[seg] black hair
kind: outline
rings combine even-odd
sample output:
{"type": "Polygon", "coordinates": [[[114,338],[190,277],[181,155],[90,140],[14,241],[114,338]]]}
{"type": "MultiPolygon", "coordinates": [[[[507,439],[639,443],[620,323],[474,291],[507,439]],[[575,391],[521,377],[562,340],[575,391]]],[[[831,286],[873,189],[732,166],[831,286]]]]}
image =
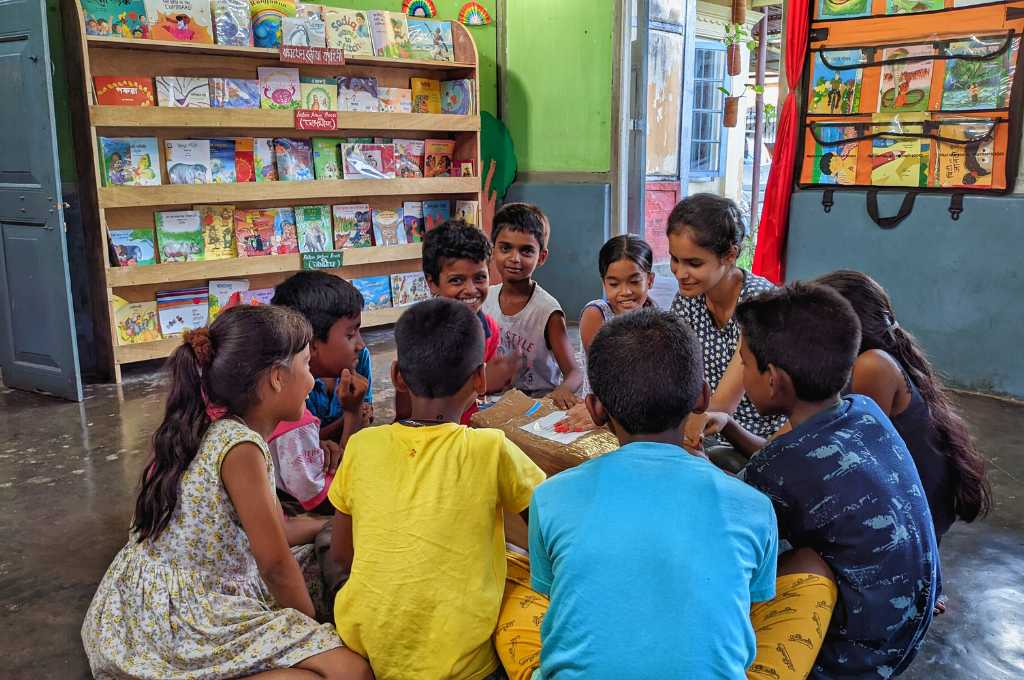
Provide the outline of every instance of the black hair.
{"type": "Polygon", "coordinates": [[[651,273],[653,269],[653,254],[650,245],[640,237],[629,234],[612,237],[600,249],[598,258],[599,272],[602,279],[606,276],[608,268],[615,262],[622,260],[631,260],[646,273],[651,273]]]}
{"type": "Polygon", "coordinates": [[[484,334],[479,318],[464,304],[445,298],[436,298],[415,304],[403,313],[395,327],[398,370],[413,395],[424,398],[441,398],[453,396],[466,384],[473,372],[483,364],[484,348],[484,334]]]}
{"type": "Polygon", "coordinates": [[[838,395],[848,382],[860,342],[860,323],[851,305],[840,295],[828,287],[800,282],[793,283],[761,294],[738,305],[735,314],[743,332],[743,342],[756,360],[758,368],[763,373],[771,364],[787,373],[792,381],[797,398],[803,401],[818,402],[838,395]]]}
{"type": "Polygon", "coordinates": [[[441,271],[446,260],[466,259],[478,263],[488,261],[491,255],[492,246],[482,231],[462,220],[448,220],[425,234],[423,239],[422,256],[422,266],[425,277],[435,284],[439,283],[441,271]]]}
{"type": "Polygon", "coordinates": [[[874,349],[882,350],[894,358],[919,391],[928,409],[932,427],[937,436],[938,449],[944,452],[955,474],[955,512],[960,519],[970,522],[989,513],[993,503],[991,486],[986,477],[986,462],[976,447],[964,421],[945,392],[943,383],[932,367],[923,350],[912,334],[897,323],[890,298],[880,284],[864,273],[848,270],[839,270],[818,278],[815,282],[832,288],[849,301],[860,320],[862,329],[859,353],[874,349]]]}
{"type": "Polygon", "coordinates": [[[341,318],[354,318],[360,315],[364,302],[362,294],[349,282],[337,276],[321,271],[302,271],[293,275],[276,287],[271,303],[295,310],[304,316],[312,326],[314,336],[317,340],[326,341],[332,326],[341,318]]]}
{"type": "Polygon", "coordinates": [[[692,329],[673,313],[646,308],[618,316],[603,325],[594,338],[587,357],[587,371],[592,390],[610,416],[632,435],[660,433],[678,427],[695,406],[701,395],[704,379],[703,355],[700,343],[692,329]]]}
{"type": "Polygon", "coordinates": [[[184,342],[176,348],[167,361],[170,383],[163,419],[152,438],[153,458],[143,471],[140,491],[136,502],[132,528],[138,541],[157,538],[167,526],[177,505],[181,477],[197,454],[211,421],[207,413],[208,403],[225,407],[229,415],[242,416],[257,403],[259,381],[266,371],[275,366],[286,365],[309,344],[312,334],[310,325],[299,313],[284,307],[269,305],[252,306],[245,305],[225,309],[209,328],[186,334],[184,342]]]}
{"type": "Polygon", "coordinates": [[[832,173],[830,165],[832,160],[835,156],[835,154],[831,152],[826,152],[821,157],[819,163],[819,169],[822,174],[831,175],[832,173]]]}
{"type": "Polygon", "coordinates": [[[688,231],[697,245],[710,251],[721,257],[725,257],[733,246],[741,248],[746,234],[741,211],[735,202],[730,199],[709,193],[699,193],[683,199],[672,210],[667,221],[666,235],[670,236],[688,231]]]}
{"type": "Polygon", "coordinates": [[[547,218],[537,206],[526,203],[507,203],[493,217],[491,239],[496,244],[499,234],[506,229],[510,231],[525,233],[534,237],[542,250],[547,248],[549,235],[547,218]]]}

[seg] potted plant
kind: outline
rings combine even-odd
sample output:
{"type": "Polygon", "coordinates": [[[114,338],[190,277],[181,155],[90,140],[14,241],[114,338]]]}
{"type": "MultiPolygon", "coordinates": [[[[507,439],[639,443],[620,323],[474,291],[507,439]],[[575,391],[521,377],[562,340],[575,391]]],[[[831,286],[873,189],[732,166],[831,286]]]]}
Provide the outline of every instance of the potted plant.
{"type": "Polygon", "coordinates": [[[718,87],[719,91],[725,95],[723,114],[723,126],[729,128],[736,127],[738,121],[739,101],[744,90],[749,89],[759,94],[763,94],[764,88],[762,85],[756,85],[746,84],[740,95],[733,95],[730,90],[724,87],[718,87]]]}
{"type": "Polygon", "coordinates": [[[741,45],[746,45],[749,51],[753,52],[757,46],[757,42],[752,37],[743,23],[732,23],[726,27],[723,41],[727,48],[728,75],[739,75],[743,68],[741,45]]]}

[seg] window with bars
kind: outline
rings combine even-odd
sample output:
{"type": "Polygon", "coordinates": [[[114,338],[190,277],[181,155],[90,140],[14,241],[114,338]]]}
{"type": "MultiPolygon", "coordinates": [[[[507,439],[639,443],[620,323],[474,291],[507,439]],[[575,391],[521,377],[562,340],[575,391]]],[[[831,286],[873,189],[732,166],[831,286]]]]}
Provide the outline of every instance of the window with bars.
{"type": "Polygon", "coordinates": [[[691,178],[704,179],[723,176],[724,172],[727,130],[722,126],[725,96],[718,88],[725,86],[728,77],[726,67],[726,47],[721,43],[699,40],[695,46],[694,65],[694,87],[690,158],[691,178]]]}

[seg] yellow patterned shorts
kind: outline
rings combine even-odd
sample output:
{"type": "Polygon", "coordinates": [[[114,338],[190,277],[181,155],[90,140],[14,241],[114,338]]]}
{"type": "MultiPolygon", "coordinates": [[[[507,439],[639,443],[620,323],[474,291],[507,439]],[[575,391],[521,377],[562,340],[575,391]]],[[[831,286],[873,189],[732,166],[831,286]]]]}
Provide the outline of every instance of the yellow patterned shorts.
{"type": "MultiPolygon", "coordinates": [[[[751,610],[751,620],[757,639],[757,655],[747,674],[748,680],[803,680],[809,674],[828,628],[837,595],[835,584],[828,579],[814,574],[793,574],[779,577],[776,582],[776,597],[771,601],[755,604],[751,610]]],[[[530,588],[528,558],[508,552],[508,576],[494,641],[500,659],[510,680],[528,680],[540,664],[540,627],[550,601],[530,588]]]]}

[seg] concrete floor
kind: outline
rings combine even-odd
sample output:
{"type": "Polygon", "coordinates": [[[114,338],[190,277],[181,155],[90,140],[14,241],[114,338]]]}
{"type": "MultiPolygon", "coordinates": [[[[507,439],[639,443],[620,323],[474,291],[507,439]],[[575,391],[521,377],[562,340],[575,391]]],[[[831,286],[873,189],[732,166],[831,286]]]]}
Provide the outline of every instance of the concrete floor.
{"type": "MultiPolygon", "coordinates": [[[[0,551],[0,679],[77,679],[90,677],[80,641],[80,625],[96,586],[114,554],[123,544],[140,472],[146,458],[147,441],[161,416],[164,391],[155,365],[130,368],[123,386],[98,385],[87,388],[85,402],[76,404],[0,388],[0,551]]],[[[973,395],[956,395],[976,434],[982,450],[991,462],[991,478],[997,497],[997,509],[990,518],[973,526],[957,524],[943,541],[942,556],[949,613],[937,619],[915,664],[904,677],[919,680],[1018,680],[1024,677],[1024,497],[1020,487],[1024,471],[1024,405],[973,395]]],[[[380,418],[390,416],[390,386],[385,376],[394,354],[388,332],[367,333],[375,362],[375,394],[380,418]]]]}

